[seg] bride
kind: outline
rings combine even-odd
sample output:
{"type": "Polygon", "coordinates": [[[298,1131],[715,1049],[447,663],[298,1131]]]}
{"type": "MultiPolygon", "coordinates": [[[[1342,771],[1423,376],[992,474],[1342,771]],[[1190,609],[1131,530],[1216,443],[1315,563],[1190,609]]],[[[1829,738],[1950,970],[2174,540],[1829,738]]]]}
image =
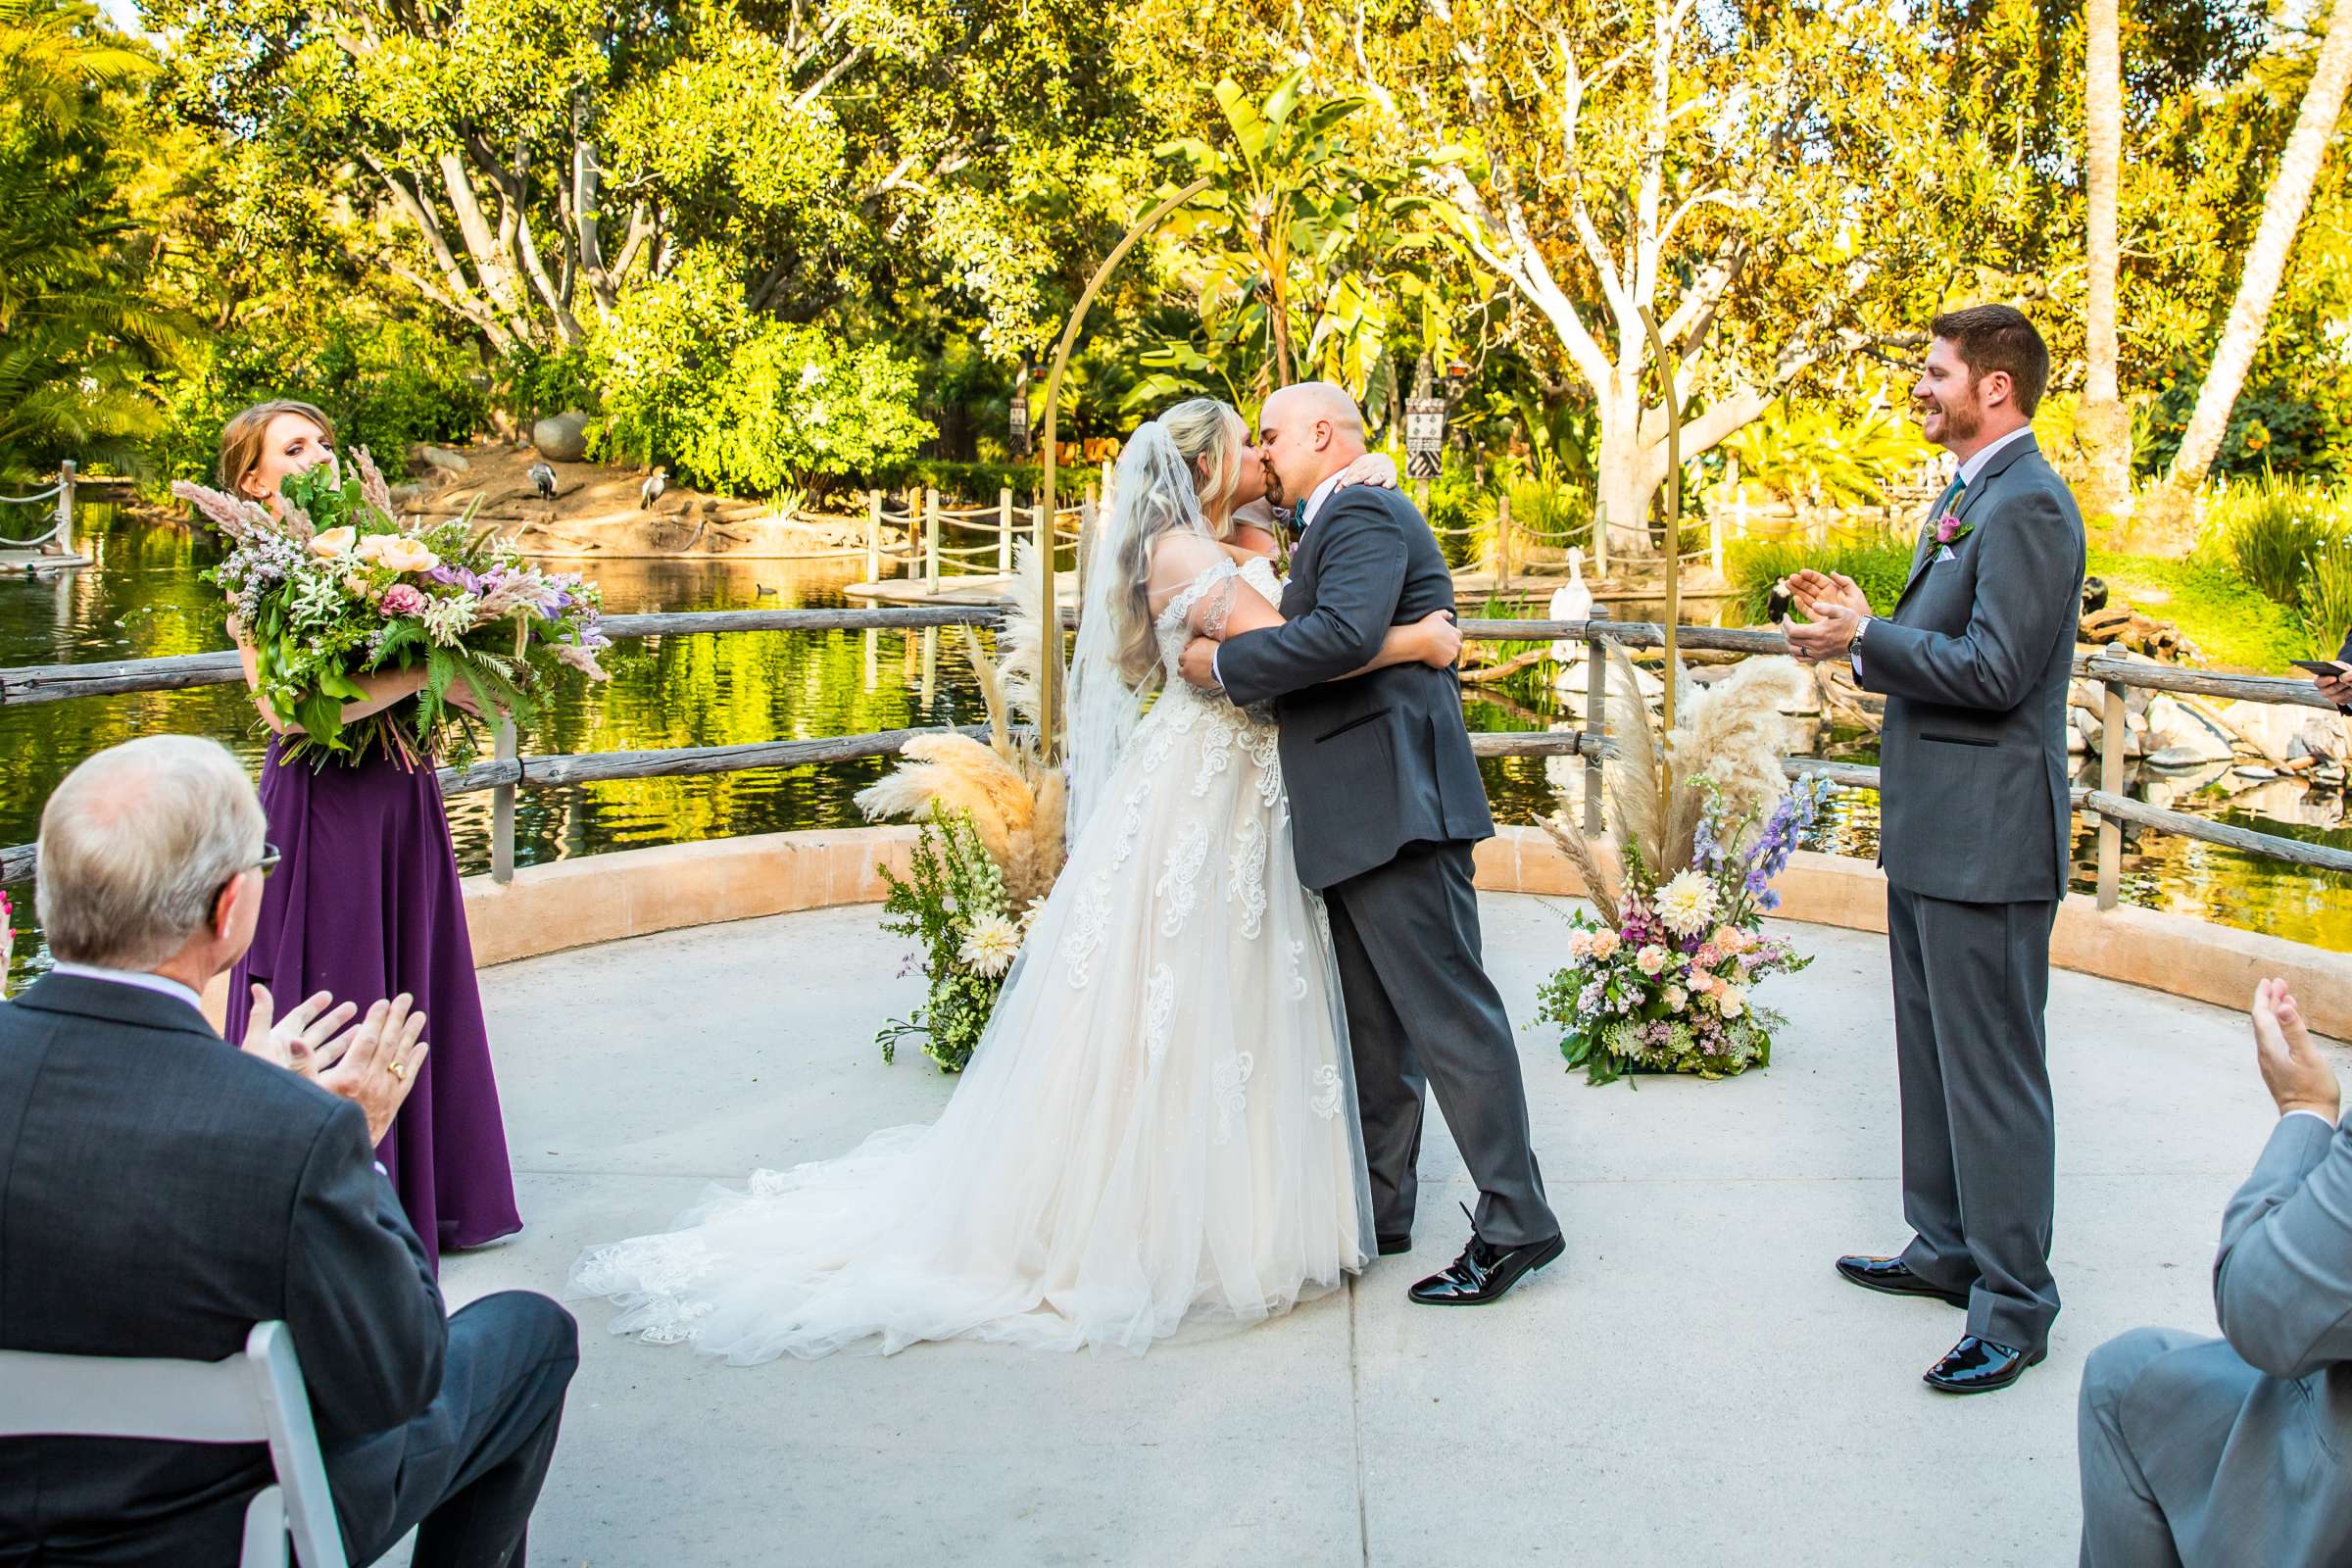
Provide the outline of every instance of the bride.
{"type": "MultiPolygon", "coordinates": [[[[1267,557],[1235,539],[1234,514],[1262,497],[1264,476],[1238,413],[1198,398],[1140,427],[1119,458],[1111,514],[1094,545],[1070,686],[1071,849],[953,1099],[935,1124],[879,1131],[845,1157],[752,1175],[747,1191],[716,1188],[671,1231],[591,1250],[573,1266],[573,1285],[620,1304],[612,1331],[697,1347],[737,1363],[819,1355],[870,1339],[887,1354],[916,1341],[973,1338],[1055,1348],[1113,1346],[1140,1352],[1191,1315],[1261,1319],[1333,1287],[1374,1253],[1349,1054],[1324,910],[1293,873],[1290,821],[1271,717],[1197,692],[1174,673],[1186,642],[1279,623],[1279,584],[1267,557]]],[[[1461,639],[1442,613],[1391,632],[1376,664],[1453,662],[1461,639]]]]}

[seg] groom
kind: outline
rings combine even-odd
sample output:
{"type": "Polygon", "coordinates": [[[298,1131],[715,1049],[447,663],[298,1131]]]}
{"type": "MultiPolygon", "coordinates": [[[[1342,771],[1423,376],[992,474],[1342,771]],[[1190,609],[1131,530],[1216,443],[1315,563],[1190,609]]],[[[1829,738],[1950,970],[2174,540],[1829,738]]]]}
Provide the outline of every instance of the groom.
{"type": "Polygon", "coordinates": [[[1430,1085],[1481,1194],[1470,1243],[1452,1266],[1410,1289],[1421,1304],[1488,1304],[1565,1250],[1530,1144],[1529,1117],[1509,1019],[1484,968],[1472,874],[1474,843],[1494,834],[1452,670],[1404,663],[1343,680],[1378,653],[1388,628],[1452,606],[1452,581],[1425,520],[1397,491],[1367,485],[1335,490],[1336,475],[1366,451],[1360,413],[1342,388],[1311,382],[1275,392],[1261,412],[1260,445],[1270,502],[1295,506],[1293,576],[1280,604],[1287,624],[1189,646],[1182,668],[1194,686],[1224,690],[1235,704],[1276,703],[1283,769],[1292,793],[1297,873],[1326,899],[1349,1028],[1379,1250],[1384,1256],[1409,1251],[1426,1084],[1430,1085]]]}

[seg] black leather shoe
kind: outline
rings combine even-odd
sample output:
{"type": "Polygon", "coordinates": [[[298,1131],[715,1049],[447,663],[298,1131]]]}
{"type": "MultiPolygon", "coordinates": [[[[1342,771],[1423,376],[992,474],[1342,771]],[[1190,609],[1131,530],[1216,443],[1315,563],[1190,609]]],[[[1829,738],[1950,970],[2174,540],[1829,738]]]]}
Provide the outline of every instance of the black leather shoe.
{"type": "Polygon", "coordinates": [[[1864,1288],[1891,1295],[1926,1297],[1940,1299],[1951,1305],[1964,1308],[1969,1305],[1969,1294],[1948,1292],[1920,1277],[1899,1257],[1879,1257],[1864,1255],[1846,1255],[1837,1259],[1836,1268],[1841,1277],[1864,1288]]]}
{"type": "Polygon", "coordinates": [[[1928,1385],[1946,1394],[1965,1395],[1997,1391],[2017,1382],[2026,1368],[2038,1364],[2046,1357],[2046,1348],[2028,1354],[1974,1335],[1965,1336],[1922,1378],[1928,1385]]]}
{"type": "Polygon", "coordinates": [[[1412,1245],[1410,1235],[1400,1236],[1380,1235],[1376,1238],[1378,1253],[1382,1256],[1401,1255],[1410,1252],[1412,1245]]]}
{"type": "Polygon", "coordinates": [[[1564,1239],[1558,1236],[1513,1248],[1499,1248],[1474,1235],[1462,1253],[1450,1267],[1414,1285],[1407,1294],[1415,1303],[1438,1305],[1487,1305],[1500,1298],[1525,1276],[1548,1264],[1564,1253],[1564,1239]]]}

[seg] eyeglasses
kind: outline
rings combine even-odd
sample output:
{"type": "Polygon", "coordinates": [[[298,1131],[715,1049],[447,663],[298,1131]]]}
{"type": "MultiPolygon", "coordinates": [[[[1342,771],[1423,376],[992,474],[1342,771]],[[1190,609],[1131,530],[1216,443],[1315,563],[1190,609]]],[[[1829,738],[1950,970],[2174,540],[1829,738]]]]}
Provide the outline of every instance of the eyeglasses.
{"type": "MultiPolygon", "coordinates": [[[[265,881],[280,861],[281,852],[273,845],[264,842],[262,858],[246,869],[259,871],[265,881]]],[[[216,906],[220,897],[228,893],[245,872],[241,871],[234,874],[216,892],[215,899],[216,906]]]]}

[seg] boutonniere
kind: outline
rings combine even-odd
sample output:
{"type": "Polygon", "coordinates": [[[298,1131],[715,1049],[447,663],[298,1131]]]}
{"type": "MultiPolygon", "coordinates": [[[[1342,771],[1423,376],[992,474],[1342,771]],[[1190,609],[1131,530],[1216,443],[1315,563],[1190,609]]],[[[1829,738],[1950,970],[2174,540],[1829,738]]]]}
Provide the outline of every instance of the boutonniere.
{"type": "Polygon", "coordinates": [[[1935,540],[1940,546],[1948,547],[1964,539],[1974,531],[1976,525],[1962,522],[1954,514],[1947,513],[1935,523],[1935,540]]]}

